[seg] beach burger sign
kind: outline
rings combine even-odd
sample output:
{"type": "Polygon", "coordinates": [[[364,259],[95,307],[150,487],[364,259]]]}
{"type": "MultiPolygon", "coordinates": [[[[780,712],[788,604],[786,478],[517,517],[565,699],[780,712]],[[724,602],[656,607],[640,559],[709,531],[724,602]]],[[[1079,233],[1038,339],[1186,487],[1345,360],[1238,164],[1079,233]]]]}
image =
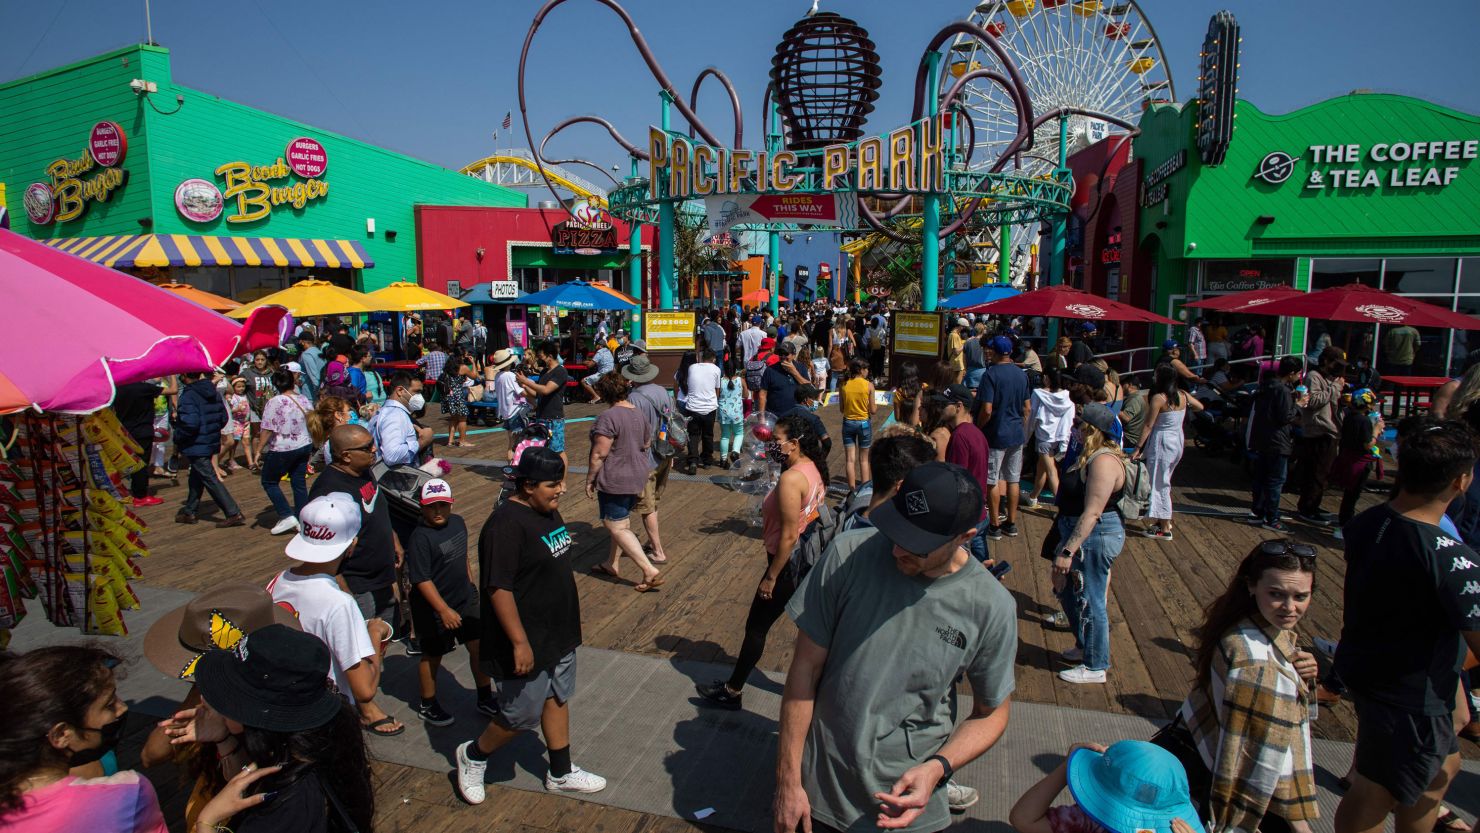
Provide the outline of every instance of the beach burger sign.
{"type": "Polygon", "coordinates": [[[69,221],[81,217],[93,202],[107,202],[114,192],[122,188],[128,180],[128,171],[122,167],[128,148],[126,132],[117,122],[103,121],[91,127],[84,152],[75,159],[66,157],[55,160],[46,166],[47,180],[35,182],[24,190],[22,199],[27,216],[33,224],[44,225],[69,221]]]}

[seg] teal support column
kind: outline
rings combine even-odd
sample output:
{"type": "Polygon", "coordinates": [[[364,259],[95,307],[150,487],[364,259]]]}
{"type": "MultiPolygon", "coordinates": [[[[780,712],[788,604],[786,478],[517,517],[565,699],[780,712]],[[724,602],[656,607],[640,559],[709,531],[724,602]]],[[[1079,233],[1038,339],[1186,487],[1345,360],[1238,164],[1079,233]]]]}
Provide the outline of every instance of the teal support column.
{"type": "Polygon", "coordinates": [[[951,235],[944,240],[942,247],[945,253],[945,262],[943,272],[943,277],[939,290],[941,297],[950,297],[954,291],[955,281],[954,265],[955,267],[954,250],[955,235],[951,235]]]}
{"type": "MultiPolygon", "coordinates": [[[[939,282],[940,226],[939,205],[940,197],[937,192],[926,193],[923,204],[921,309],[930,313],[936,310],[939,298],[939,282]]],[[[939,111],[939,53],[933,50],[927,54],[927,117],[935,117],[939,111]]]]}
{"type": "MultiPolygon", "coordinates": [[[[773,230],[768,233],[767,287],[769,291],[769,311],[774,316],[779,315],[779,309],[781,289],[780,236],[778,232],[773,230]]],[[[767,119],[766,147],[769,154],[773,155],[782,150],[781,141],[780,117],[776,99],[772,97],[767,119]]]]}
{"type": "MultiPolygon", "coordinates": [[[[1048,285],[1056,285],[1064,282],[1066,264],[1067,214],[1060,214],[1054,218],[1052,229],[1052,248],[1050,256],[1048,285]]],[[[1059,172],[1067,171],[1067,140],[1068,124],[1067,117],[1061,115],[1059,119],[1059,172]]]]}
{"type": "MultiPolygon", "coordinates": [[[[665,310],[674,310],[677,279],[674,258],[675,236],[675,204],[665,199],[660,205],[659,214],[659,278],[659,308],[665,310]]],[[[671,98],[665,90],[660,93],[661,105],[661,126],[665,133],[671,128],[671,98]]],[[[666,198],[669,184],[665,174],[665,181],[660,184],[660,194],[666,198]]]]}
{"type": "Polygon", "coordinates": [[[1001,234],[1000,238],[997,283],[1011,284],[1011,254],[1012,250],[1011,229],[1010,223],[1004,223],[1000,229],[1001,234]]]}
{"type": "MultiPolygon", "coordinates": [[[[642,338],[642,305],[644,290],[641,251],[641,224],[634,221],[629,223],[630,232],[629,241],[629,284],[630,293],[639,303],[639,307],[631,313],[628,329],[633,339],[642,338]]],[[[639,176],[639,161],[634,155],[631,159],[630,173],[633,178],[639,176]]]]}

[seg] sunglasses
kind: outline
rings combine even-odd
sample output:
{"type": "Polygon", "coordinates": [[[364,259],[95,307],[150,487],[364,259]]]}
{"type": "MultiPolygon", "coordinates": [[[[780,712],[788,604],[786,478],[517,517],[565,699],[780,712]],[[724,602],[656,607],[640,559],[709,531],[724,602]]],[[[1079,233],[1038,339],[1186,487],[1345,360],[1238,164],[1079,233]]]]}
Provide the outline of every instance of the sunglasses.
{"type": "Polygon", "coordinates": [[[347,452],[362,452],[373,453],[375,449],[375,443],[373,442],[360,446],[343,449],[347,452]]]}
{"type": "Polygon", "coordinates": [[[1313,562],[1316,557],[1316,549],[1311,545],[1296,543],[1286,540],[1270,540],[1261,543],[1259,551],[1262,555],[1276,557],[1291,555],[1303,561],[1313,562]]]}

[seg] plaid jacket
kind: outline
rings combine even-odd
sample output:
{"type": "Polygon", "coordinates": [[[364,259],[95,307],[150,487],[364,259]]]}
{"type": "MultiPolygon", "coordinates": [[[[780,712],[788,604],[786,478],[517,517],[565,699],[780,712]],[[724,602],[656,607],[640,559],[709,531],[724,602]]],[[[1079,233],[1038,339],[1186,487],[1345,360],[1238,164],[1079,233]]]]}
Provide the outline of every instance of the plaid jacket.
{"type": "Polygon", "coordinates": [[[1318,817],[1308,710],[1313,695],[1295,671],[1291,661],[1297,646],[1294,632],[1278,630],[1258,617],[1245,620],[1223,637],[1213,661],[1209,686],[1195,685],[1180,713],[1212,774],[1209,829],[1215,833],[1253,833],[1267,810],[1287,820],[1309,820],[1318,817]]]}

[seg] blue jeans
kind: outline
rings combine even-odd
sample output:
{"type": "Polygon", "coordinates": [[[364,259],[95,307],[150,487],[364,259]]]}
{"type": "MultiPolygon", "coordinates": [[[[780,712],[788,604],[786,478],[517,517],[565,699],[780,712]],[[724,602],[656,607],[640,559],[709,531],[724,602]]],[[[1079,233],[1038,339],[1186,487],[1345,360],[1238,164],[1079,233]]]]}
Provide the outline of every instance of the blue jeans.
{"type": "Polygon", "coordinates": [[[843,422],[843,442],[844,446],[856,445],[865,450],[871,448],[872,436],[872,429],[870,420],[845,420],[843,422]]]}
{"type": "MultiPolygon", "coordinates": [[[[1108,631],[1107,596],[1111,567],[1123,548],[1125,535],[1122,520],[1118,513],[1106,511],[1074,556],[1069,577],[1063,590],[1056,593],[1064,609],[1071,631],[1075,634],[1076,644],[1084,653],[1083,663],[1089,670],[1104,670],[1110,668],[1110,647],[1108,631]],[[1082,587],[1075,577],[1082,574],[1082,587]]],[[[1056,521],[1061,537],[1066,540],[1071,536],[1078,518],[1061,516],[1056,521]]]]}
{"type": "Polygon", "coordinates": [[[263,454],[261,474],[261,484],[280,520],[295,516],[308,502],[308,489],[306,485],[306,467],[313,453],[312,444],[287,451],[268,451],[263,454]],[[293,495],[293,506],[289,506],[279,482],[284,474],[289,474],[293,495]]]}
{"type": "Polygon", "coordinates": [[[984,563],[990,558],[989,551],[989,543],[986,536],[989,525],[995,523],[995,518],[990,517],[985,502],[983,512],[977,527],[977,532],[968,543],[967,548],[971,555],[980,562],[984,563]]]}
{"type": "Polygon", "coordinates": [[[1251,511],[1268,523],[1274,523],[1280,521],[1280,507],[1282,490],[1287,476],[1289,456],[1271,451],[1266,451],[1259,454],[1256,460],[1252,487],[1253,497],[1251,511]]]}
{"type": "Polygon", "coordinates": [[[979,386],[986,369],[985,367],[979,367],[975,368],[970,368],[966,371],[965,378],[965,383],[970,390],[975,393],[979,386]]]}

